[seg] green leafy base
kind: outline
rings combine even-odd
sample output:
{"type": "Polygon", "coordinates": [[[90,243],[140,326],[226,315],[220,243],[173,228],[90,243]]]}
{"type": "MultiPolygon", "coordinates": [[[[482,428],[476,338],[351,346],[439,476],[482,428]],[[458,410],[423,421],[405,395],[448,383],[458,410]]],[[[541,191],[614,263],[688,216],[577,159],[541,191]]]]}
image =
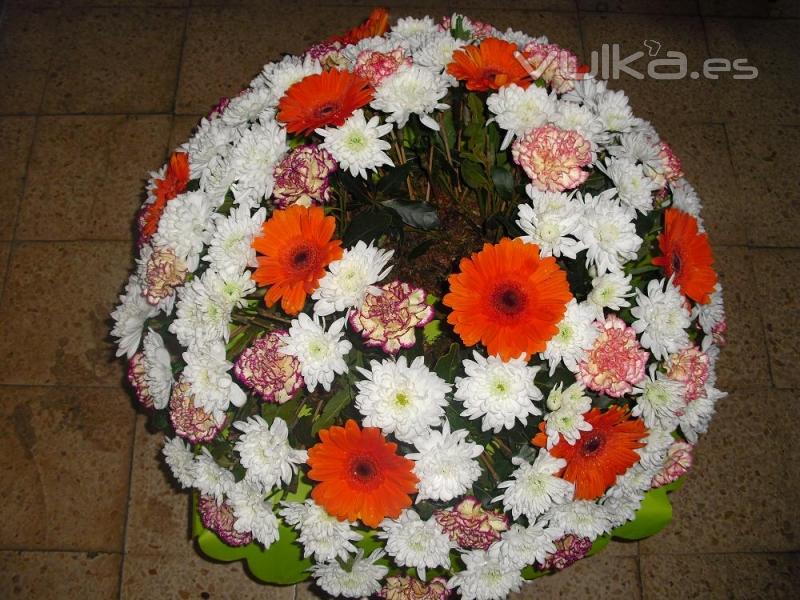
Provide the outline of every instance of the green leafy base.
{"type": "MultiPolygon", "coordinates": [[[[255,542],[239,547],[228,546],[214,533],[203,526],[197,508],[197,497],[195,494],[193,516],[193,535],[196,539],[199,551],[208,558],[224,562],[244,560],[251,575],[262,582],[274,585],[291,585],[308,579],[311,561],[303,558],[300,544],[296,542],[297,532],[279,520],[279,539],[266,550],[259,544],[255,542]]],[[[645,496],[633,520],[596,539],[589,553],[590,556],[602,551],[612,539],[627,541],[639,540],[654,535],[663,529],[672,520],[672,507],[668,497],[669,493],[683,486],[683,477],[671,484],[649,491],[645,496]]],[[[308,497],[312,486],[301,477],[296,491],[282,497],[277,494],[269,499],[275,504],[280,500],[301,501],[308,497]]],[[[372,531],[360,530],[364,538],[356,544],[367,554],[381,545],[372,531]]],[[[529,580],[549,574],[549,571],[539,571],[530,566],[523,570],[523,576],[529,580]]]]}

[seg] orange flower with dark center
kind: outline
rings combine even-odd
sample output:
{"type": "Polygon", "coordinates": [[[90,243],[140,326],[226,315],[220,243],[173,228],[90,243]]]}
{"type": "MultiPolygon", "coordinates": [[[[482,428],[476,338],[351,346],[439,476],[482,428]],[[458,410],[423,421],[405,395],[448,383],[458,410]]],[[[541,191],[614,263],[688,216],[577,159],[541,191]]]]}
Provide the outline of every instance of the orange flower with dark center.
{"type": "Polygon", "coordinates": [[[442,302],[453,310],[447,319],[467,346],[482,342],[490,354],[499,354],[503,360],[509,360],[523,354],[527,356],[545,350],[546,342],[558,332],[557,323],[561,321],[566,310],[566,305],[572,298],[564,271],[560,268],[553,257],[540,258],[538,245],[525,243],[521,240],[504,238],[496,245],[486,243],[481,251],[461,260],[459,267],[460,273],[449,276],[450,291],[442,302]]]}
{"type": "Polygon", "coordinates": [[[289,133],[308,135],[318,128],[328,126],[341,126],[352,113],[372,100],[374,92],[368,80],[349,72],[335,69],[308,76],[289,87],[279,103],[278,120],[284,122],[289,133]]]}
{"type": "MultiPolygon", "coordinates": [[[[591,431],[582,432],[580,439],[572,446],[563,438],[549,451],[552,456],[566,460],[567,464],[560,476],[575,485],[575,499],[593,500],[600,497],[616,482],[617,476],[621,475],[640,460],[640,455],[634,451],[646,445],[641,440],[647,436],[647,429],[641,419],[631,419],[627,409],[614,405],[604,412],[595,407],[584,416],[585,420],[593,426],[591,431]]],[[[547,437],[544,432],[545,423],[541,422],[540,431],[533,440],[534,445],[546,447],[547,437]]]]}
{"type": "Polygon", "coordinates": [[[140,232],[140,243],[147,243],[157,230],[159,222],[167,203],[186,189],[190,178],[188,154],[183,152],[176,152],[171,155],[163,178],[154,180],[155,185],[152,193],[155,197],[154,202],[144,205],[139,218],[140,232]]]}
{"type": "Polygon", "coordinates": [[[355,44],[361,40],[371,37],[382,36],[388,31],[389,25],[389,13],[387,9],[383,8],[375,8],[364,22],[341,36],[333,36],[327,41],[337,41],[345,45],[355,44]]]}
{"type": "Polygon", "coordinates": [[[497,90],[502,87],[514,83],[523,88],[527,88],[531,82],[527,71],[515,56],[517,45],[495,38],[487,38],[477,46],[466,46],[453,53],[453,61],[447,66],[447,72],[459,80],[465,80],[467,89],[473,91],[497,90]]]}
{"type": "Polygon", "coordinates": [[[348,420],[344,427],[336,426],[320,431],[320,442],[308,450],[309,478],[319,483],[312,490],[312,498],[330,514],[341,520],[360,520],[369,527],[377,527],[384,518],[397,518],[402,510],[411,506],[410,494],[415,493],[418,479],[413,473],[414,462],[396,454],[397,444],[387,442],[378,428],[366,427],[362,430],[354,420],[348,420]]]}
{"type": "Polygon", "coordinates": [[[670,208],[665,211],[665,226],[658,239],[662,256],[654,257],[651,263],[661,267],[667,276],[674,276],[674,282],[686,296],[699,303],[704,304],[710,302],[710,295],[713,291],[717,282],[717,275],[712,267],[713,258],[707,234],[698,232],[697,220],[692,216],[678,209],[670,208]]]}
{"type": "Polygon", "coordinates": [[[328,264],[342,257],[341,240],[331,240],[335,227],[335,218],[324,215],[324,210],[319,207],[308,208],[298,205],[293,205],[285,210],[278,210],[262,227],[263,234],[252,242],[252,247],[263,256],[258,257],[258,266],[251,278],[260,286],[270,286],[265,297],[265,303],[271,307],[280,299],[282,308],[287,314],[296,315],[302,310],[308,294],[316,290],[328,264]]]}

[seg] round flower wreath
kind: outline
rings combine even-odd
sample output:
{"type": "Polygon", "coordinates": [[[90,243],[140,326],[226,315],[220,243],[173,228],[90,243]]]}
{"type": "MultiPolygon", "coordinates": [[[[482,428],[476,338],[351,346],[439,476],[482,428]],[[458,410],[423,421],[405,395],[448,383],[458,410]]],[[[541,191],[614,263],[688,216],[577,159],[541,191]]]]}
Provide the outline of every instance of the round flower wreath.
{"type": "Polygon", "coordinates": [[[680,160],[647,122],[633,116],[625,95],[588,76],[573,54],[545,40],[454,15],[441,20],[405,18],[389,29],[387,12],[377,9],[363,25],[264,68],[246,91],[219,104],[151,179],[139,217],[138,264],[112,317],[120,354],[129,358],[129,380],[155,426],[171,433],[162,454],[180,486],[195,489],[195,531],[203,553],[223,560],[245,559],[254,575],[268,582],[292,583],[311,576],[326,593],[351,597],[379,594],[386,598],[503,598],[528,579],[566,567],[614,537],[635,538],[654,532],[670,517],[666,495],[692,463],[692,445],[707,426],[721,393],[715,386],[715,365],[726,329],[721,292],[695,192],[682,176],[680,160]]]}

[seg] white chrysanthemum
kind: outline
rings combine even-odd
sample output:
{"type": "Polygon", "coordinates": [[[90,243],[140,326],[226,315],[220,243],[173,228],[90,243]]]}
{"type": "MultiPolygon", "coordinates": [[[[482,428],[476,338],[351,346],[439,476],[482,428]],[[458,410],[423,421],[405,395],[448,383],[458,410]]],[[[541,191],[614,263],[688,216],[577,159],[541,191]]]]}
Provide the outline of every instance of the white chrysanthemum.
{"type": "Polygon", "coordinates": [[[273,119],[277,100],[269,88],[257,88],[247,90],[230,100],[221,117],[222,121],[231,128],[237,127],[258,121],[273,119]]]}
{"type": "Polygon", "coordinates": [[[413,57],[415,64],[442,72],[449,63],[452,62],[453,52],[464,46],[466,42],[462,40],[453,38],[449,32],[440,32],[430,35],[418,49],[413,51],[413,57]]]}
{"type": "Polygon", "coordinates": [[[551,122],[561,129],[577,131],[583,137],[591,142],[593,146],[594,151],[598,145],[603,145],[607,144],[612,135],[606,132],[602,121],[586,106],[571,102],[559,102],[557,106],[557,113],[551,118],[551,122]]]}
{"type": "Polygon", "coordinates": [[[359,109],[352,114],[341,127],[333,128],[317,129],[316,133],[323,137],[325,141],[319,147],[328,150],[343,170],[349,170],[352,176],[360,175],[363,179],[367,179],[367,170],[374,170],[383,165],[394,166],[393,162],[384,151],[390,148],[389,142],[380,139],[391,131],[393,127],[391,123],[379,125],[380,120],[377,115],[366,121],[363,110],[359,109]]]}
{"type": "Polygon", "coordinates": [[[241,131],[237,128],[229,127],[219,119],[210,120],[203,118],[200,123],[196,132],[182,148],[187,151],[189,156],[190,176],[195,179],[203,177],[211,167],[213,162],[227,155],[241,135],[241,131]]]}
{"type": "Polygon", "coordinates": [[[543,88],[533,85],[525,89],[513,83],[490,95],[486,101],[487,108],[495,115],[494,120],[500,128],[506,131],[500,150],[505,150],[515,137],[521,137],[533,129],[544,125],[554,116],[557,109],[557,98],[555,93],[550,94],[543,88]]]}
{"type": "Polygon", "coordinates": [[[514,457],[511,462],[517,466],[510,479],[500,483],[497,489],[504,489],[503,493],[491,501],[502,501],[505,512],[509,510],[516,521],[523,514],[531,521],[548,510],[553,505],[571,501],[574,491],[573,484],[555,475],[567,465],[566,460],[551,456],[545,449],[540,449],[533,465],[518,457],[514,457]]]}
{"type": "Polygon", "coordinates": [[[644,214],[649,213],[653,209],[652,194],[660,188],[655,184],[651,178],[645,175],[643,167],[630,160],[621,158],[619,159],[611,158],[606,160],[605,165],[597,165],[611,179],[617,190],[617,194],[622,203],[644,214]]]}
{"type": "Polygon", "coordinates": [[[255,237],[260,236],[266,216],[266,209],[261,208],[251,215],[248,207],[244,206],[233,208],[227,216],[218,213],[213,215],[214,230],[207,253],[204,258],[216,271],[229,275],[240,275],[248,266],[252,267],[256,265],[256,255],[252,243],[255,237]]]}
{"type": "Polygon", "coordinates": [[[631,327],[640,335],[641,345],[651,351],[655,358],[661,360],[669,354],[674,353],[687,346],[689,342],[687,331],[691,323],[690,314],[686,307],[683,295],[671,280],[653,280],[649,282],[646,293],[636,289],[636,305],[630,310],[635,320],[631,327]]]}
{"type": "Polygon", "coordinates": [[[261,416],[255,415],[244,421],[233,422],[233,427],[243,433],[234,445],[234,449],[240,456],[242,466],[246,469],[245,479],[261,486],[265,492],[282,482],[288,484],[297,471],[297,465],[305,463],[307,456],[307,451],[293,449],[288,440],[288,427],[283,419],[276,417],[270,426],[261,416]]]}
{"type": "Polygon", "coordinates": [[[137,277],[133,274],[126,285],[125,292],[119,297],[120,303],[111,314],[114,325],[110,334],[117,339],[118,348],[115,356],[125,355],[130,359],[136,352],[139,346],[145,322],[158,313],[158,308],[149,304],[143,296],[141,286],[137,277]]]}
{"type": "Polygon", "coordinates": [[[618,272],[622,270],[624,263],[635,258],[643,240],[636,234],[635,213],[632,209],[621,205],[615,196],[616,190],[612,188],[601,193],[597,196],[586,194],[582,197],[583,211],[579,238],[588,249],[586,260],[587,267],[591,265],[596,266],[598,276],[608,272],[618,272]]]}
{"type": "Polygon", "coordinates": [[[228,342],[231,313],[234,306],[240,306],[244,297],[255,290],[255,286],[248,274],[242,274],[229,278],[224,278],[214,270],[207,270],[201,278],[192,280],[181,290],[177,313],[178,317],[170,326],[180,340],[187,341],[186,347],[193,348],[221,341],[228,342]]]}
{"type": "Polygon", "coordinates": [[[718,282],[710,296],[710,301],[705,304],[696,304],[692,312],[692,320],[697,319],[700,326],[706,335],[711,335],[716,327],[725,321],[725,313],[723,301],[723,291],[721,286],[718,282]]]}
{"type": "MultiPolygon", "coordinates": [[[[204,171],[200,178],[200,188],[209,198],[213,206],[217,208],[223,204],[228,193],[231,189],[238,176],[236,169],[232,168],[229,160],[221,157],[215,157],[209,164],[208,168],[204,171]]],[[[248,197],[241,196],[234,202],[238,205],[245,205],[252,209],[257,202],[250,202],[248,197]]]]}
{"type": "Polygon", "coordinates": [[[319,282],[319,286],[311,296],[315,301],[314,310],[315,314],[325,316],[352,308],[359,309],[368,293],[379,295],[381,290],[374,285],[383,279],[391,270],[391,266],[386,266],[394,253],[393,249],[388,251],[377,248],[371,243],[368,245],[359,240],[355,246],[344,251],[342,258],[329,264],[326,274],[319,282]]]}
{"type": "Polygon", "coordinates": [[[602,122],[606,130],[612,132],[624,132],[629,131],[637,122],[629,105],[627,96],[620,90],[614,91],[606,90],[597,100],[593,108],[595,112],[602,122]]]}
{"type": "Polygon", "coordinates": [[[351,528],[351,524],[347,520],[341,521],[332,516],[310,498],[301,503],[295,502],[283,502],[280,513],[287,523],[301,532],[298,539],[304,550],[304,557],[312,556],[317,563],[332,561],[338,558],[346,561],[349,555],[356,552],[356,548],[352,542],[358,541],[363,537],[351,528]]]}
{"type": "Polygon", "coordinates": [[[386,540],[385,550],[398,566],[415,568],[423,582],[426,578],[426,568],[450,567],[450,550],[454,545],[435,519],[423,521],[415,511],[408,509],[403,511],[397,519],[384,519],[381,525],[383,531],[378,533],[378,537],[386,540]]]}
{"type": "Polygon", "coordinates": [[[594,307],[596,319],[602,319],[604,315],[604,309],[608,308],[614,311],[618,311],[625,307],[630,307],[630,302],[626,299],[633,295],[631,283],[631,275],[626,275],[620,271],[613,273],[608,273],[592,279],[592,289],[587,298],[587,303],[594,307]]]}
{"type": "Polygon", "coordinates": [[[407,38],[421,34],[430,34],[438,32],[438,26],[434,20],[428,15],[420,19],[411,17],[400,18],[396,24],[391,28],[390,37],[393,39],[400,38],[398,39],[407,38]]]}
{"type": "Polygon", "coordinates": [[[519,569],[504,560],[498,549],[489,548],[489,551],[473,550],[462,554],[461,558],[465,565],[465,569],[455,574],[448,582],[448,588],[457,589],[462,600],[499,600],[506,597],[512,592],[519,590],[524,580],[519,569]]]}
{"type": "Polygon", "coordinates": [[[518,49],[523,49],[528,44],[532,42],[545,44],[549,42],[545,36],[541,36],[537,38],[520,31],[507,28],[505,32],[498,36],[501,39],[508,42],[516,44],[518,49]]]}
{"type": "Polygon", "coordinates": [[[449,105],[439,102],[448,92],[448,78],[420,65],[402,66],[393,74],[382,81],[378,86],[370,107],[388,114],[386,118],[387,123],[395,123],[399,129],[405,126],[411,114],[416,114],[422,124],[431,129],[438,131],[440,125],[430,116],[434,111],[448,109],[449,105]]]}
{"type": "Polygon", "coordinates": [[[204,245],[208,243],[212,233],[209,227],[210,218],[214,209],[207,195],[201,192],[188,192],[180,195],[168,202],[159,222],[158,230],[153,237],[153,246],[170,248],[180,260],[186,264],[189,272],[195,271],[198,267],[200,255],[204,245]]]}
{"type": "Polygon", "coordinates": [[[542,518],[542,522],[548,522],[550,527],[561,531],[565,534],[572,534],[592,540],[609,531],[612,527],[608,510],[603,506],[592,501],[582,500],[577,500],[567,503],[553,506],[542,518]]]}
{"type": "Polygon", "coordinates": [[[705,395],[699,397],[688,404],[681,415],[679,421],[680,428],[688,441],[693,444],[697,442],[698,435],[706,432],[711,419],[715,411],[715,406],[717,401],[727,396],[727,393],[719,390],[707,383],[705,386],[705,395]]]}
{"type": "Polygon", "coordinates": [[[650,469],[660,470],[663,465],[669,449],[675,440],[672,434],[672,430],[668,430],[657,428],[651,428],[648,432],[648,436],[643,441],[647,444],[643,447],[634,450],[640,457],[640,462],[645,468],[650,469]]]}
{"type": "Polygon", "coordinates": [[[477,351],[473,351],[474,360],[464,359],[463,366],[467,377],[457,377],[454,398],[464,404],[465,410],[460,414],[471,419],[482,419],[481,427],[483,431],[491,430],[497,433],[504,429],[513,429],[516,419],[526,425],[528,416],[542,413],[533,403],[542,399],[542,392],[534,385],[534,379],[540,368],[529,366],[523,355],[504,363],[498,356],[483,357],[477,351]]]}
{"type": "Polygon", "coordinates": [[[200,492],[201,494],[214,497],[218,505],[221,504],[227,494],[233,487],[235,483],[235,479],[232,473],[218,464],[207,448],[203,447],[202,453],[195,456],[193,467],[194,485],[200,492]]]}
{"type": "Polygon", "coordinates": [[[363,425],[369,427],[379,427],[386,434],[394,434],[399,441],[412,442],[419,436],[426,435],[431,427],[439,426],[444,415],[444,408],[447,404],[446,395],[452,387],[425,366],[423,357],[417,357],[409,366],[406,357],[402,356],[396,360],[386,359],[381,362],[370,361],[370,370],[359,368],[365,379],[356,382],[358,393],[355,400],[355,406],[364,417],[363,425]]]}
{"type": "Polygon", "coordinates": [[[365,559],[363,555],[363,550],[359,550],[349,570],[345,570],[338,561],[334,561],[314,564],[310,570],[316,582],[324,591],[333,596],[343,596],[349,598],[359,598],[373,595],[381,589],[381,580],[388,574],[388,568],[375,563],[386,554],[381,550],[375,550],[365,559]]]}
{"type": "Polygon", "coordinates": [[[662,162],[660,156],[660,140],[652,127],[646,127],[620,135],[618,145],[609,146],[607,150],[614,157],[642,163],[646,175],[662,182],[664,178],[659,173],[662,168],[662,162]]]}
{"type": "Polygon", "coordinates": [[[587,350],[591,348],[599,334],[598,330],[594,325],[594,319],[595,311],[592,305],[587,302],[579,303],[574,298],[567,304],[565,315],[557,325],[558,331],[547,343],[545,351],[541,353],[542,358],[549,361],[550,369],[548,373],[552,376],[561,361],[572,372],[578,372],[578,363],[585,354],[587,350]]]}
{"type": "Polygon", "coordinates": [[[151,329],[144,338],[143,347],[143,361],[148,389],[152,397],[154,408],[159,409],[165,408],[169,402],[171,390],[174,383],[171,364],[171,357],[164,344],[162,337],[151,329]]]}
{"type": "Polygon", "coordinates": [[[340,55],[349,71],[353,70],[358,56],[364,51],[370,51],[384,53],[388,53],[397,48],[396,42],[387,37],[381,36],[372,37],[361,39],[357,43],[348,45],[340,50],[340,55]]]}
{"type": "Polygon", "coordinates": [[[208,321],[208,312],[203,310],[201,304],[204,284],[198,279],[193,279],[178,290],[178,300],[176,304],[176,319],[169,325],[169,331],[175,335],[182,346],[190,349],[207,345],[222,340],[222,332],[208,321]]]}
{"type": "Polygon", "coordinates": [[[190,386],[195,405],[211,413],[227,410],[230,404],[241,406],[246,402],[246,395],[231,378],[229,372],[233,365],[227,361],[225,345],[221,342],[215,342],[203,347],[195,347],[182,354],[186,365],[183,373],[183,378],[190,386]]]}
{"type": "Polygon", "coordinates": [[[516,522],[507,531],[502,534],[502,538],[496,545],[501,558],[505,563],[520,569],[535,563],[544,563],[548,554],[556,552],[554,541],[559,536],[560,532],[544,528],[540,523],[534,523],[526,528],[516,522]]]}
{"type": "Polygon", "coordinates": [[[192,488],[195,484],[194,455],[189,445],[176,435],[174,438],[167,438],[162,450],[162,453],[169,468],[173,476],[183,488],[192,488]]]}
{"type": "Polygon", "coordinates": [[[591,430],[592,426],[585,419],[583,415],[591,409],[591,399],[585,395],[585,388],[582,383],[577,382],[562,390],[562,383],[557,384],[551,391],[547,399],[547,406],[549,410],[544,417],[548,451],[563,438],[569,445],[574,445],[581,436],[581,432],[591,430]]]}
{"type": "Polygon", "coordinates": [[[246,480],[242,480],[236,483],[228,492],[228,500],[230,504],[235,518],[234,529],[241,533],[251,533],[257,541],[267,548],[279,538],[279,523],[273,511],[272,503],[266,500],[264,492],[246,480]]]}
{"type": "Polygon", "coordinates": [[[541,257],[553,256],[558,257],[563,256],[574,259],[585,246],[576,239],[580,228],[582,209],[580,202],[573,200],[571,195],[557,192],[542,192],[529,183],[526,187],[526,192],[532,200],[532,205],[520,204],[518,208],[519,219],[515,222],[526,234],[521,240],[539,245],[541,257]]]}
{"type": "Polygon", "coordinates": [[[327,331],[324,329],[323,322],[319,316],[312,319],[307,314],[301,313],[298,318],[293,320],[287,335],[282,338],[282,352],[297,358],[300,364],[300,369],[307,389],[312,393],[318,384],[329,392],[335,375],[348,372],[344,357],[351,350],[352,344],[344,338],[343,330],[346,319],[341,318],[333,322],[327,331]]]}
{"type": "Polygon", "coordinates": [[[702,208],[702,203],[696,191],[686,179],[682,178],[670,183],[672,192],[672,206],[691,215],[697,219],[699,227],[702,221],[700,213],[702,208]]]}
{"type": "Polygon", "coordinates": [[[612,528],[616,527],[634,519],[636,512],[640,507],[646,491],[650,489],[652,480],[658,471],[654,469],[647,468],[637,463],[630,468],[622,475],[618,476],[614,485],[607,490],[601,502],[607,513],[612,528]]]}
{"type": "MultiPolygon", "coordinates": [[[[231,307],[243,308],[247,305],[246,297],[255,292],[255,284],[246,272],[233,275],[228,275],[209,269],[203,275],[201,279],[208,294],[212,295],[218,298],[220,303],[231,307]]],[[[223,337],[227,340],[227,332],[223,337]]]]}
{"type": "Polygon", "coordinates": [[[272,194],[274,183],[274,168],[287,151],[286,130],[278,125],[275,121],[270,120],[255,124],[243,134],[234,147],[230,155],[230,164],[237,174],[237,181],[232,187],[235,197],[246,196],[252,196],[259,200],[272,194]]]}
{"type": "Polygon", "coordinates": [[[674,430],[678,422],[678,416],[683,410],[686,387],[684,383],[670,378],[662,372],[656,372],[656,364],[650,366],[648,377],[633,388],[632,394],[637,395],[636,404],[631,414],[636,417],[641,416],[647,428],[659,428],[669,430],[674,430]]]}
{"type": "Polygon", "coordinates": [[[483,451],[483,447],[467,440],[469,432],[463,429],[451,433],[449,423],[446,419],[440,431],[432,429],[425,435],[418,436],[414,442],[417,452],[407,454],[406,458],[415,461],[414,472],[419,479],[417,490],[416,503],[426,499],[446,502],[465,493],[480,476],[482,472],[476,459],[483,451]]]}
{"type": "Polygon", "coordinates": [[[252,83],[252,87],[268,87],[277,103],[292,84],[299,82],[307,76],[322,73],[322,67],[319,61],[308,55],[302,57],[287,55],[279,62],[270,63],[265,65],[261,73],[252,83]]]}
{"type": "Polygon", "coordinates": [[[605,94],[607,90],[607,81],[593,78],[589,73],[582,78],[574,81],[574,88],[561,96],[561,100],[586,106],[594,110],[599,102],[605,94]]]}

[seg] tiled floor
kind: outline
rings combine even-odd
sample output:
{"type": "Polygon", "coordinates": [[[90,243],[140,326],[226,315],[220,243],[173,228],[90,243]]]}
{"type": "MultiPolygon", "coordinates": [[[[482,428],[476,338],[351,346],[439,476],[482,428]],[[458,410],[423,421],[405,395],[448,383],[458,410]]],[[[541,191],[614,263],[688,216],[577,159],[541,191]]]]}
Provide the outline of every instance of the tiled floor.
{"type": "MultiPolygon", "coordinates": [[[[187,499],[173,490],[155,458],[159,443],[135,414],[123,385],[123,371],[106,340],[108,315],[131,262],[131,222],[147,172],[157,167],[217,98],[237,92],[264,63],[363,19],[371,2],[300,2],[184,0],[7,0],[0,39],[0,416],[5,434],[0,461],[0,598],[309,598],[309,588],[267,588],[249,580],[240,565],[213,564],[197,557],[188,539],[187,499]]],[[[800,62],[800,4],[795,1],[655,0],[470,0],[455,2],[393,0],[394,14],[444,14],[456,7],[504,28],[510,25],[551,38],[587,56],[604,43],[621,43],[625,52],[636,51],[646,38],[688,55],[691,67],[708,57],[746,58],[761,70],[757,80],[622,80],[638,114],[648,117],[676,149],[706,204],[705,214],[726,291],[730,343],[720,362],[720,385],[730,393],[698,451],[697,465],[683,491],[674,496],[675,520],[668,530],[639,544],[620,544],[560,575],[537,581],[518,597],[623,598],[793,598],[800,595],[800,457],[795,432],[800,406],[794,390],[800,383],[794,363],[800,353],[800,300],[796,283],[800,262],[800,62]]]]}

